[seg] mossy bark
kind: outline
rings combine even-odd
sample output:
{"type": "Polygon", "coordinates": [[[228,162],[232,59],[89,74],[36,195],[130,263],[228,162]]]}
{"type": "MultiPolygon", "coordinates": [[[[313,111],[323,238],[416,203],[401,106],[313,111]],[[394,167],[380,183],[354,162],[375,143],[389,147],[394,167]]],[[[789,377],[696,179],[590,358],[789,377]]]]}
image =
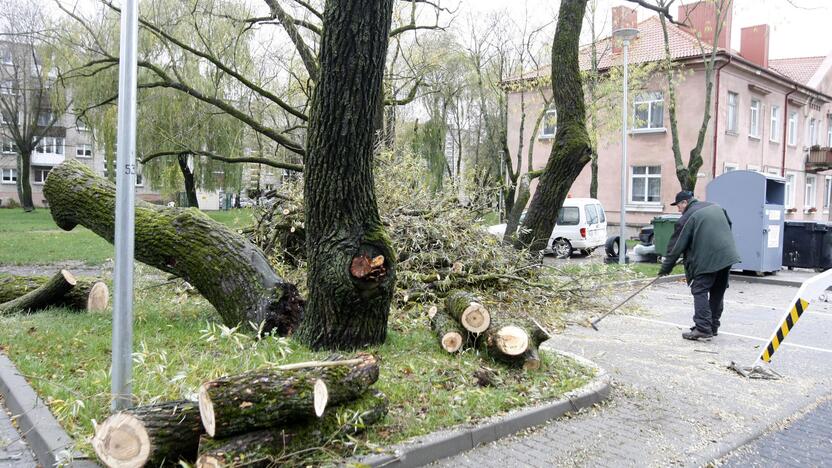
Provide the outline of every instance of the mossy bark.
{"type": "Polygon", "coordinates": [[[267,429],[225,439],[212,439],[204,436],[200,441],[198,467],[234,467],[301,466],[306,450],[317,447],[323,447],[335,440],[362,433],[366,427],[376,423],[386,416],[388,409],[388,399],[381,391],[370,390],[356,400],[338,408],[329,408],[321,419],[316,419],[277,429],[267,429]]]}
{"type": "Polygon", "coordinates": [[[10,314],[17,312],[26,312],[38,310],[53,305],[69,291],[74,287],[77,281],[70,273],[65,270],[61,271],[36,288],[17,298],[7,302],[0,304],[0,315],[10,314]]]}
{"type": "Polygon", "coordinates": [[[304,173],[305,181],[304,196],[309,299],[297,338],[314,349],[350,349],[383,343],[386,338],[388,313],[395,287],[395,253],[378,213],[373,177],[374,122],[381,98],[381,87],[392,12],[392,0],[355,0],[325,3],[320,58],[320,75],[313,97],[304,173]],[[363,258],[367,261],[381,258],[383,263],[368,276],[356,275],[351,265],[363,258]]]}
{"type": "MultiPolygon", "coordinates": [[[[20,276],[5,274],[0,274],[0,304],[13,300],[37,288],[46,283],[50,278],[46,276],[20,276]]],[[[95,284],[103,280],[95,278],[76,278],[77,282],[75,286],[67,292],[52,305],[56,307],[64,307],[76,310],[87,310],[87,303],[90,292],[95,284]]]]}
{"type": "Polygon", "coordinates": [[[552,47],[552,78],[554,98],[558,119],[558,125],[554,145],[523,224],[523,228],[515,245],[519,248],[528,247],[534,250],[541,250],[545,247],[556,221],[558,213],[574,182],[591,158],[591,145],[586,126],[585,104],[578,59],[579,40],[587,0],[561,1],[556,31],[552,47]]]}
{"type": "Polygon", "coordinates": [[[454,319],[444,310],[438,310],[430,319],[431,328],[436,334],[443,349],[451,353],[461,350],[467,340],[468,332],[454,319]]]}
{"type": "Polygon", "coordinates": [[[362,394],[378,379],[379,367],[377,359],[371,355],[362,355],[363,360],[361,364],[290,370],[256,370],[244,374],[224,377],[204,383],[200,391],[200,410],[207,433],[215,438],[222,438],[259,429],[271,427],[298,420],[315,418],[315,400],[314,389],[316,381],[321,380],[326,384],[328,394],[327,407],[355,399],[362,394]]]}
{"type": "MultiPolygon", "coordinates": [[[[286,282],[275,274],[261,250],[244,238],[196,209],[189,209],[161,207],[137,200],[135,210],[135,256],[137,260],[187,280],[215,307],[226,325],[235,326],[244,323],[264,324],[265,331],[275,329],[283,335],[292,331],[299,319],[304,304],[294,285],[286,282]]],[[[83,164],[70,159],[51,171],[44,187],[44,194],[50,203],[52,217],[61,229],[70,230],[80,224],[112,243],[114,234],[115,186],[105,179],[97,176],[83,164]]]]}

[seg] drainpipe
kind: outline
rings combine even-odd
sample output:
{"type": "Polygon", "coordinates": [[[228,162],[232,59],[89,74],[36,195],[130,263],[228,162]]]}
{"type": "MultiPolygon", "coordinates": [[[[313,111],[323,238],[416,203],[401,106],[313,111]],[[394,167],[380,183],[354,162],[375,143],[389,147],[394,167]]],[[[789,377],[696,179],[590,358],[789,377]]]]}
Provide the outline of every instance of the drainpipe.
{"type": "Polygon", "coordinates": [[[728,54],[728,60],[717,69],[716,72],[715,95],[716,93],[715,104],[714,128],[713,145],[712,172],[712,178],[716,178],[717,158],[718,132],[719,113],[720,91],[719,93],[720,75],[721,69],[731,63],[732,56],[728,54]]]}
{"type": "Polygon", "coordinates": [[[786,151],[788,144],[788,123],[789,119],[788,106],[788,100],[789,96],[797,91],[797,87],[794,87],[791,91],[786,94],[784,100],[784,122],[783,145],[781,167],[781,177],[785,177],[785,171],[786,151]]]}

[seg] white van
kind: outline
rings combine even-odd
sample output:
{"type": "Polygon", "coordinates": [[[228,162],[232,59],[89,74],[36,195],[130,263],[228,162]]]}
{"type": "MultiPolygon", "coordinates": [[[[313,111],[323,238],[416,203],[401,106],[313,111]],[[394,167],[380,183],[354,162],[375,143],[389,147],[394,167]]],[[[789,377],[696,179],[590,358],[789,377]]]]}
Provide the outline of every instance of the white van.
{"type": "MultiPolygon", "coordinates": [[[[591,198],[567,198],[559,213],[556,224],[548,241],[545,253],[552,253],[559,258],[567,258],[576,250],[588,254],[598,247],[605,245],[607,234],[606,214],[599,200],[591,198]]],[[[488,232],[501,238],[505,232],[506,224],[500,224],[488,227],[488,232]]]]}

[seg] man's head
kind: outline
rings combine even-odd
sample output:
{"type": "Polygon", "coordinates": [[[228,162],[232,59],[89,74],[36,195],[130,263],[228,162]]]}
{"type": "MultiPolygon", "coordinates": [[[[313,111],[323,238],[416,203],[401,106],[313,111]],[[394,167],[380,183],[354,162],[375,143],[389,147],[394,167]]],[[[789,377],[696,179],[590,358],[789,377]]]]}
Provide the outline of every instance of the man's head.
{"type": "Polygon", "coordinates": [[[676,206],[679,212],[683,214],[689,204],[690,200],[694,197],[693,192],[689,191],[681,191],[676,194],[675,201],[670,206],[676,206]]]}

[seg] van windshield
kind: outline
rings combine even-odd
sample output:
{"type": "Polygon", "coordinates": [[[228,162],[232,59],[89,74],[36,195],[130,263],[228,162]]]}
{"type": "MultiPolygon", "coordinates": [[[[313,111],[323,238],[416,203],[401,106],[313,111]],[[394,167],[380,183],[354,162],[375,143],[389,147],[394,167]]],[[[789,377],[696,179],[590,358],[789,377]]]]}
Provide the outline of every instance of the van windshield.
{"type": "Polygon", "coordinates": [[[566,225],[575,225],[579,224],[580,215],[578,207],[562,207],[559,213],[557,221],[557,225],[565,226],[566,225]]]}

